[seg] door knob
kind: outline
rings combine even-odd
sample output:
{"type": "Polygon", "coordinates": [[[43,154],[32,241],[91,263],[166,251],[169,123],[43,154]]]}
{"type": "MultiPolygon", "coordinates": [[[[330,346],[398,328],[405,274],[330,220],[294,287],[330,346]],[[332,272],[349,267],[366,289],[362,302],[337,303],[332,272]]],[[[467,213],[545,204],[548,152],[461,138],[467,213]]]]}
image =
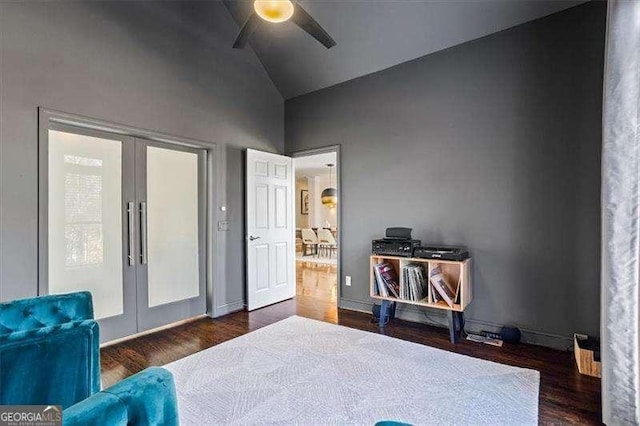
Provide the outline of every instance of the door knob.
{"type": "Polygon", "coordinates": [[[249,236],[249,240],[252,241],[259,239],[261,238],[259,237],[249,236]]]}

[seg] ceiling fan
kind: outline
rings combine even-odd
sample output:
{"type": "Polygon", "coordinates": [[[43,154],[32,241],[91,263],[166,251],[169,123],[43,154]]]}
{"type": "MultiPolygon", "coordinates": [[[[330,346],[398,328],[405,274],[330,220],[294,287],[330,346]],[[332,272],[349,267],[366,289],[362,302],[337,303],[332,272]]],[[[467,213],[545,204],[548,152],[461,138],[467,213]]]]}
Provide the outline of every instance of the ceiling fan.
{"type": "Polygon", "coordinates": [[[253,10],[242,27],[234,43],[233,48],[243,48],[247,43],[252,35],[263,21],[274,23],[280,23],[289,20],[308,33],[328,49],[336,45],[336,43],[333,39],[302,7],[298,2],[289,0],[254,0],[253,5],[253,10]]]}

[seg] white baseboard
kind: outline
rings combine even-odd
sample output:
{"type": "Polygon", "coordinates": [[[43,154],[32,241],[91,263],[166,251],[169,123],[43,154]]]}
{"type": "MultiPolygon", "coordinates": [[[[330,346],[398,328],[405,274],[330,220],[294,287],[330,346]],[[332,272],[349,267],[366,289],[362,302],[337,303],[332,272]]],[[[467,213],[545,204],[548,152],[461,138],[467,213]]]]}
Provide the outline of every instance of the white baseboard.
{"type": "MultiPolygon", "coordinates": [[[[399,303],[396,309],[396,317],[404,320],[428,324],[434,326],[443,327],[447,327],[447,320],[446,313],[440,310],[427,309],[423,310],[412,305],[401,304],[399,303]],[[432,319],[426,318],[425,313],[432,319]]],[[[573,336],[563,336],[535,330],[521,328],[522,336],[522,341],[525,343],[548,347],[561,350],[565,350],[573,346],[573,336]]],[[[465,317],[465,329],[469,332],[478,332],[482,330],[492,331],[496,332],[500,330],[501,325],[486,321],[469,318],[465,317]]],[[[373,302],[367,302],[345,298],[341,298],[339,302],[339,307],[345,309],[368,313],[371,313],[373,302]]]]}

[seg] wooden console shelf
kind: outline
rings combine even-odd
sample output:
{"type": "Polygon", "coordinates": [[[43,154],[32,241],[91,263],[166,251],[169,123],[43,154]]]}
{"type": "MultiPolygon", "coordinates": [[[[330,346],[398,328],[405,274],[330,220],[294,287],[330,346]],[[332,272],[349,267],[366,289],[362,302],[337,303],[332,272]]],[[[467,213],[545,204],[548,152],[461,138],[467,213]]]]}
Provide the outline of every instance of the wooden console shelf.
{"type": "Polygon", "coordinates": [[[472,258],[461,261],[400,257],[381,255],[371,255],[370,260],[370,297],[382,301],[380,324],[382,328],[386,319],[386,311],[391,303],[391,317],[395,315],[395,302],[449,311],[449,323],[451,340],[455,343],[458,339],[457,332],[463,319],[462,314],[464,310],[472,300],[471,269],[472,258]],[[434,302],[433,296],[434,288],[429,283],[427,297],[421,300],[416,301],[378,295],[375,278],[374,265],[382,262],[386,262],[393,266],[400,280],[402,280],[402,268],[411,263],[423,265],[427,280],[432,269],[439,265],[447,282],[458,283],[459,288],[456,303],[451,307],[444,301],[434,302]]]}

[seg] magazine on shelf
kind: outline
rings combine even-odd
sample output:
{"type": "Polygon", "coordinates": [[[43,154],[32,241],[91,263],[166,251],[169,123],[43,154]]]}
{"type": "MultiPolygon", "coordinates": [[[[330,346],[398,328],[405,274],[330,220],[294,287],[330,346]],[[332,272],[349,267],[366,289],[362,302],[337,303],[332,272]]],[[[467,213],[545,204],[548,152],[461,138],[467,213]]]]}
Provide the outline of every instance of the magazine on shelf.
{"type": "Polygon", "coordinates": [[[423,266],[415,263],[411,263],[402,267],[402,279],[400,291],[400,298],[402,299],[414,301],[419,301],[425,298],[428,290],[426,277],[424,271],[423,266]]]}
{"type": "Polygon", "coordinates": [[[376,263],[373,267],[377,292],[377,295],[385,297],[388,297],[388,293],[387,290],[386,285],[382,279],[382,278],[378,269],[377,265],[376,263]]]}
{"type": "Polygon", "coordinates": [[[436,291],[449,306],[452,307],[454,306],[457,296],[458,288],[459,286],[457,282],[455,286],[451,285],[445,278],[443,274],[442,269],[440,265],[439,265],[431,269],[430,276],[430,280],[433,287],[436,291]]]}
{"type": "Polygon", "coordinates": [[[379,293],[380,296],[398,298],[399,296],[400,286],[398,276],[395,270],[391,264],[387,262],[382,262],[374,265],[374,270],[379,293]]]}
{"type": "Polygon", "coordinates": [[[432,289],[431,293],[432,297],[432,302],[434,303],[438,303],[438,302],[443,300],[439,293],[435,288],[433,284],[430,284],[430,285],[432,289]]]}

